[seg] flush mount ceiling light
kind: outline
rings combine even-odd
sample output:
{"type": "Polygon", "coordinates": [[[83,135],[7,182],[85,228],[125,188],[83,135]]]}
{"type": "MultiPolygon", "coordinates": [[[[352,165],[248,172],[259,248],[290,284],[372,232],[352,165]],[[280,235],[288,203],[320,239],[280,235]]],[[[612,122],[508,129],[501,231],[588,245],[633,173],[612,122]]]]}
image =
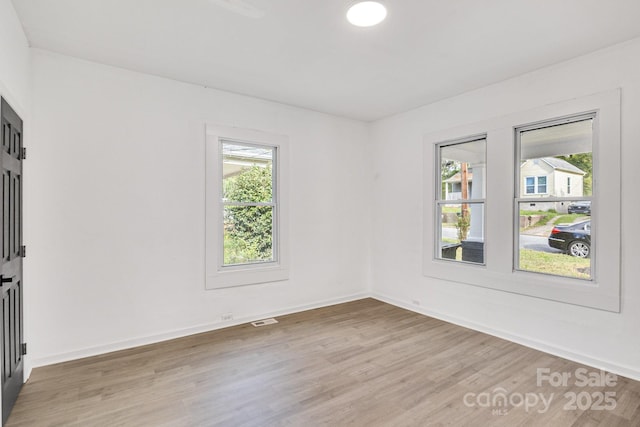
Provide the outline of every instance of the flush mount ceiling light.
{"type": "Polygon", "coordinates": [[[357,3],[350,7],[347,13],[347,18],[350,23],[356,26],[363,27],[367,27],[376,25],[383,21],[387,14],[386,8],[380,3],[373,1],[366,1],[357,3]]]}

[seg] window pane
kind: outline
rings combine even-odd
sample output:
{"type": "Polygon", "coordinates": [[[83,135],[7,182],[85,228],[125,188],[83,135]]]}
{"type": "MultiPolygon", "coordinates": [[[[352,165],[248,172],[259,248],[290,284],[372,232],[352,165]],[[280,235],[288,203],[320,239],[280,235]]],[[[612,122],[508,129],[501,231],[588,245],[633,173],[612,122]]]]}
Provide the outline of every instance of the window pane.
{"type": "Polygon", "coordinates": [[[485,195],[485,184],[484,173],[486,165],[485,156],[485,139],[482,139],[473,141],[443,146],[439,147],[440,153],[440,179],[442,192],[441,196],[441,200],[453,200],[484,199],[485,195]]]}
{"type": "Polygon", "coordinates": [[[231,265],[273,261],[273,214],[274,208],[270,206],[225,206],[224,211],[224,256],[223,265],[231,265]]]}
{"type": "Polygon", "coordinates": [[[538,192],[539,194],[543,194],[547,193],[547,177],[545,176],[542,176],[538,177],[538,192]]]}
{"type": "MultiPolygon", "coordinates": [[[[578,211],[570,214],[562,214],[553,209],[545,209],[546,205],[541,203],[520,202],[519,207],[519,269],[528,271],[591,280],[591,234],[590,201],[582,201],[578,211]]],[[[571,203],[568,211],[573,212],[571,203]]]]}
{"type": "Polygon", "coordinates": [[[520,148],[520,176],[535,177],[534,192],[527,177],[523,188],[520,188],[520,198],[518,206],[519,241],[517,251],[517,269],[522,270],[575,278],[590,280],[592,255],[590,223],[591,203],[588,199],[579,201],[579,197],[592,196],[592,160],[593,118],[588,118],[566,123],[550,125],[519,132],[520,148]],[[545,201],[552,196],[554,201],[545,201]]]}
{"type": "Polygon", "coordinates": [[[486,140],[484,138],[463,142],[438,146],[440,165],[439,176],[440,188],[439,200],[452,202],[451,203],[438,203],[436,216],[441,239],[437,242],[436,258],[484,264],[484,213],[486,154],[486,140]],[[459,203],[467,200],[474,200],[474,203],[459,203]]]}
{"type": "Polygon", "coordinates": [[[519,190],[520,194],[529,197],[579,197],[592,195],[592,133],[593,119],[589,119],[535,129],[520,132],[520,177],[537,177],[537,188],[532,191],[531,184],[528,178],[522,181],[523,185],[519,190]],[[571,185],[569,189],[564,185],[570,177],[571,185]]]}
{"type": "Polygon", "coordinates": [[[535,178],[533,177],[526,177],[525,180],[526,190],[526,194],[534,194],[535,192],[535,178]]]}
{"type": "Polygon", "coordinates": [[[436,257],[440,259],[446,259],[484,264],[484,203],[476,203],[454,204],[452,203],[439,205],[438,210],[438,216],[440,219],[440,240],[437,250],[436,257]]]}
{"type": "Polygon", "coordinates": [[[273,197],[273,186],[272,175],[274,152],[274,147],[255,146],[253,145],[223,142],[222,146],[223,164],[223,197],[225,201],[249,203],[253,202],[270,203],[273,197]]]}

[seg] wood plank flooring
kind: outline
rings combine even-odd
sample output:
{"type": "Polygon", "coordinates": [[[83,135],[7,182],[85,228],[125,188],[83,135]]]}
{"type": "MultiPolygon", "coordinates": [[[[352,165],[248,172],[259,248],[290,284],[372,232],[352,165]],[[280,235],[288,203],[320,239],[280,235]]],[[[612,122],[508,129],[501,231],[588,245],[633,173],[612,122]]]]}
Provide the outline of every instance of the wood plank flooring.
{"type": "Polygon", "coordinates": [[[412,426],[640,426],[640,383],[617,376],[616,386],[581,386],[576,370],[583,368],[586,375],[597,375],[600,371],[515,344],[370,299],[366,299],[281,317],[278,324],[256,328],[244,325],[80,360],[35,369],[21,393],[7,426],[36,426],[412,426]],[[548,368],[550,373],[572,375],[565,385],[554,387],[547,381],[537,386],[537,368],[548,368]],[[575,393],[575,409],[571,409],[571,396],[564,393],[575,393]],[[609,401],[598,401],[608,392],[609,401]],[[551,403],[543,406],[542,397],[551,403]]]}

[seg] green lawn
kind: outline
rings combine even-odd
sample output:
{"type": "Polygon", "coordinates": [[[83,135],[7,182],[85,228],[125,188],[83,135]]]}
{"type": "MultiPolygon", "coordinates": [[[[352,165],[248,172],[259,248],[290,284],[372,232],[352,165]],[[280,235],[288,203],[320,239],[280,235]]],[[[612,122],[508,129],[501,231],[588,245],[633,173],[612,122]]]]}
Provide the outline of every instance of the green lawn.
{"type": "Polygon", "coordinates": [[[460,205],[452,206],[445,205],[443,206],[442,207],[442,213],[459,213],[461,210],[460,205]]]}
{"type": "MultiPolygon", "coordinates": [[[[532,225],[532,227],[537,227],[548,224],[549,222],[553,220],[553,224],[558,224],[571,223],[588,218],[588,216],[583,214],[569,214],[559,215],[554,211],[537,211],[523,210],[519,212],[521,216],[537,215],[541,215],[543,217],[539,221],[532,225]]],[[[519,230],[522,231],[531,227],[526,227],[519,230]]]]}
{"type": "Polygon", "coordinates": [[[565,214],[567,215],[562,215],[556,218],[554,222],[554,224],[572,223],[577,221],[578,220],[587,219],[588,217],[587,215],[581,214],[565,214]]]}
{"type": "Polygon", "coordinates": [[[521,210],[520,213],[521,216],[528,216],[539,215],[543,217],[532,226],[536,227],[541,226],[546,224],[553,218],[558,214],[554,211],[539,211],[525,210],[521,210]]]}
{"type": "Polygon", "coordinates": [[[521,249],[519,266],[521,270],[537,272],[584,279],[590,279],[590,270],[591,264],[590,259],[579,258],[564,254],[549,253],[525,249],[521,249]]]}

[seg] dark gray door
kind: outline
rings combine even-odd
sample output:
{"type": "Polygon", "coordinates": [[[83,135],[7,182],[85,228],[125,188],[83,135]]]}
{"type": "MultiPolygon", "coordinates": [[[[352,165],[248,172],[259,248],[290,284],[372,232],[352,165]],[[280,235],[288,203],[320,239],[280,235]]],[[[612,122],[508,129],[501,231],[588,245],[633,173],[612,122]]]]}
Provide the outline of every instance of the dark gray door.
{"type": "Polygon", "coordinates": [[[22,161],[24,157],[22,136],[23,122],[3,98],[0,111],[2,130],[2,195],[3,199],[2,220],[2,260],[0,264],[0,274],[2,289],[2,325],[1,329],[2,341],[1,357],[2,369],[1,375],[2,383],[2,423],[5,423],[16,400],[23,383],[23,355],[25,351],[23,344],[23,307],[22,258],[24,254],[22,243],[22,161]]]}

